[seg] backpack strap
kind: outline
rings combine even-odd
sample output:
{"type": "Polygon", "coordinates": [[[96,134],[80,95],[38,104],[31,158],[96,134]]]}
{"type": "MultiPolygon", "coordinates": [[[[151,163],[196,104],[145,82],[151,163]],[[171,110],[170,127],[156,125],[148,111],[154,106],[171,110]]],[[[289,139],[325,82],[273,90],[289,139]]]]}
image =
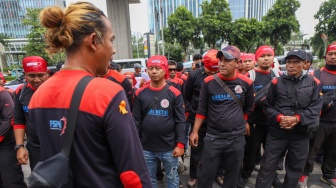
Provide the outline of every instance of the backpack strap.
{"type": "Polygon", "coordinates": [[[20,102],[22,102],[22,99],[25,88],[26,90],[27,84],[28,83],[24,83],[22,88],[20,92],[19,99],[20,102]]]}

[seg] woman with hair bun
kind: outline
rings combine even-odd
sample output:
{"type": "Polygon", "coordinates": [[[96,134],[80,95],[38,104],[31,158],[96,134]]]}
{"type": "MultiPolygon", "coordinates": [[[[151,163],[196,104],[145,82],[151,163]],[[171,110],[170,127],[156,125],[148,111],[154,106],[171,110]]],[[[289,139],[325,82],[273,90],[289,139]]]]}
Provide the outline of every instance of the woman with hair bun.
{"type": "MultiPolygon", "coordinates": [[[[67,131],[66,127],[67,117],[71,99],[76,86],[83,77],[88,75],[93,77],[106,74],[106,68],[116,52],[113,46],[114,36],[111,24],[102,11],[89,2],[79,2],[72,4],[63,11],[57,7],[47,7],[40,14],[40,20],[43,26],[47,28],[45,35],[47,46],[46,51],[51,55],[64,49],[67,58],[63,67],[56,73],[34,93],[29,106],[30,119],[35,126],[40,140],[42,160],[48,159],[61,151],[63,139],[63,133],[67,131]]],[[[75,187],[93,187],[97,188],[114,187],[130,187],[128,188],[152,187],[147,167],[144,158],[141,145],[138,137],[127,101],[125,91],[117,84],[103,78],[93,78],[84,91],[79,109],[76,128],[70,158],[70,164],[74,177],[75,187]]]]}

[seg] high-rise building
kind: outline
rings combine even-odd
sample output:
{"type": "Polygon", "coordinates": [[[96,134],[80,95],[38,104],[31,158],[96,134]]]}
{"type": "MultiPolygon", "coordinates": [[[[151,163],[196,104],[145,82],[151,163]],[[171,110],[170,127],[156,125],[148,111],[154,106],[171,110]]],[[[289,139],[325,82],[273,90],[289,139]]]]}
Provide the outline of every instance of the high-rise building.
{"type": "MultiPolygon", "coordinates": [[[[191,11],[194,17],[199,17],[202,12],[200,5],[205,1],[210,2],[212,0],[148,0],[148,11],[149,9],[148,18],[149,28],[151,33],[156,33],[156,30],[160,30],[162,23],[165,28],[168,24],[167,19],[170,14],[174,13],[178,6],[184,6],[190,11],[191,11]]],[[[260,21],[264,15],[266,15],[267,11],[273,6],[276,0],[228,0],[230,10],[232,14],[233,20],[244,17],[249,19],[251,18],[255,18],[260,21]]]]}
{"type": "Polygon", "coordinates": [[[60,0],[1,0],[0,3],[0,33],[6,34],[7,35],[12,38],[25,38],[29,31],[28,27],[22,24],[22,20],[25,16],[27,11],[27,8],[44,8],[48,6],[62,5],[62,1],[60,0]]]}

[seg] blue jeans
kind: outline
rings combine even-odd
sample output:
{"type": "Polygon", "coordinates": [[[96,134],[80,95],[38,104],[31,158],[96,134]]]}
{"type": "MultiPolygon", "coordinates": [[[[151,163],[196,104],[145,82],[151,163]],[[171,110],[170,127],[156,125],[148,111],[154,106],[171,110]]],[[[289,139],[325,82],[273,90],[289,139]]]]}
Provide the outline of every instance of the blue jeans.
{"type": "Polygon", "coordinates": [[[161,152],[156,152],[143,150],[146,163],[150,173],[151,179],[152,184],[154,188],[157,188],[157,180],[156,176],[157,166],[157,159],[158,159],[162,162],[165,167],[165,170],[167,178],[167,182],[168,188],[177,188],[179,185],[179,179],[177,170],[178,168],[178,158],[172,156],[173,151],[161,152]]]}

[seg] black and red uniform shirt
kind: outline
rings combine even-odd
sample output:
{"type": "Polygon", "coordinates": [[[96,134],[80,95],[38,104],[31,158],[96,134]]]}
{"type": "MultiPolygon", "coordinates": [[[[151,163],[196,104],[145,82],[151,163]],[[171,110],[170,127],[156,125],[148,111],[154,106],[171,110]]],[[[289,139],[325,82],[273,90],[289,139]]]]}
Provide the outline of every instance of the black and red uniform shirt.
{"type": "Polygon", "coordinates": [[[320,80],[322,87],[323,98],[327,99],[328,98],[334,98],[333,101],[329,100],[327,100],[324,102],[331,103],[335,103],[332,105],[324,104],[322,110],[321,117],[320,115],[320,120],[325,121],[336,121],[336,98],[335,100],[336,93],[335,95],[336,89],[336,71],[329,70],[324,67],[323,66],[320,70],[320,75],[318,79],[320,80]]]}
{"type": "MultiPolygon", "coordinates": [[[[189,117],[188,118],[192,125],[193,126],[195,119],[197,110],[199,103],[199,97],[203,81],[208,76],[205,71],[203,66],[193,71],[191,71],[186,81],[184,91],[184,95],[185,99],[188,103],[187,102],[188,107],[187,108],[189,117]]],[[[207,119],[204,119],[204,123],[206,123],[207,119]]]]}
{"type": "Polygon", "coordinates": [[[142,145],[144,150],[159,152],[164,152],[172,150],[177,146],[182,148],[186,142],[186,126],[184,112],[185,114],[183,99],[180,91],[178,91],[175,87],[171,86],[161,96],[157,96],[157,93],[165,87],[159,88],[152,88],[149,84],[137,90],[135,98],[133,113],[133,118],[141,140],[142,145]],[[146,107],[151,104],[155,97],[159,97],[158,101],[152,108],[145,112],[146,107]]]}
{"type": "Polygon", "coordinates": [[[219,136],[225,138],[233,138],[245,134],[246,128],[245,124],[245,120],[247,120],[249,114],[253,111],[254,105],[254,90],[252,80],[245,76],[240,74],[236,74],[233,78],[227,79],[218,73],[217,75],[222,79],[224,83],[228,86],[237,97],[245,105],[243,110],[236,102],[219,84],[215,79],[213,75],[206,78],[204,80],[199,98],[199,106],[197,111],[196,118],[208,119],[207,128],[207,133],[213,135],[219,136]]]}
{"type": "Polygon", "coordinates": [[[297,136],[306,137],[310,135],[309,132],[303,133],[299,130],[300,126],[306,126],[318,123],[318,117],[319,117],[322,105],[321,84],[319,80],[311,75],[307,74],[303,74],[297,78],[290,76],[286,72],[279,77],[274,79],[273,79],[269,89],[266,96],[266,100],[264,104],[264,111],[270,121],[269,135],[270,134],[276,137],[286,137],[287,139],[288,134],[294,134],[297,136]],[[300,122],[292,129],[285,129],[281,128],[279,124],[282,116],[296,116],[300,122]],[[289,92],[287,83],[291,83],[294,88],[296,99],[294,99],[289,97],[289,92]]]}
{"type": "MultiPolygon", "coordinates": [[[[259,69],[254,69],[255,71],[255,80],[253,81],[255,94],[269,84],[272,80],[271,76],[271,72],[270,70],[266,71],[258,70],[259,69]]],[[[254,124],[261,125],[267,125],[269,124],[267,116],[264,114],[262,106],[257,106],[259,105],[255,106],[254,110],[248,117],[248,121],[250,125],[254,124]]],[[[250,76],[248,71],[245,75],[248,77],[250,76]]]]}
{"type": "Polygon", "coordinates": [[[27,138],[27,147],[31,147],[38,148],[40,147],[39,140],[35,130],[34,126],[29,123],[32,123],[28,121],[29,116],[28,109],[28,105],[30,101],[32,96],[36,90],[35,88],[30,85],[32,84],[26,83],[24,84],[19,86],[16,90],[14,94],[14,124],[13,126],[14,130],[17,129],[25,129],[26,134],[27,138]]]}
{"type": "Polygon", "coordinates": [[[129,103],[132,110],[133,102],[133,91],[131,82],[122,74],[114,70],[109,70],[107,74],[104,77],[122,86],[123,89],[125,90],[127,97],[129,103]]]}
{"type": "Polygon", "coordinates": [[[8,148],[12,149],[15,142],[14,141],[14,137],[13,130],[11,122],[13,117],[14,103],[12,98],[10,94],[5,88],[1,87],[0,88],[0,147],[3,148],[6,146],[6,148],[8,148]]]}
{"type": "MultiPolygon", "coordinates": [[[[70,158],[71,169],[73,173],[75,182],[75,187],[95,187],[99,188],[114,187],[151,187],[151,181],[144,158],[141,144],[136,131],[130,109],[128,105],[125,92],[121,86],[103,78],[95,78],[87,86],[83,94],[79,109],[76,128],[70,158]]],[[[90,74],[86,71],[74,70],[62,70],[55,74],[35,92],[29,104],[29,119],[36,127],[37,133],[41,142],[41,155],[43,161],[55,155],[61,151],[64,132],[66,132],[67,121],[67,117],[73,92],[80,79],[90,74]]]]}

